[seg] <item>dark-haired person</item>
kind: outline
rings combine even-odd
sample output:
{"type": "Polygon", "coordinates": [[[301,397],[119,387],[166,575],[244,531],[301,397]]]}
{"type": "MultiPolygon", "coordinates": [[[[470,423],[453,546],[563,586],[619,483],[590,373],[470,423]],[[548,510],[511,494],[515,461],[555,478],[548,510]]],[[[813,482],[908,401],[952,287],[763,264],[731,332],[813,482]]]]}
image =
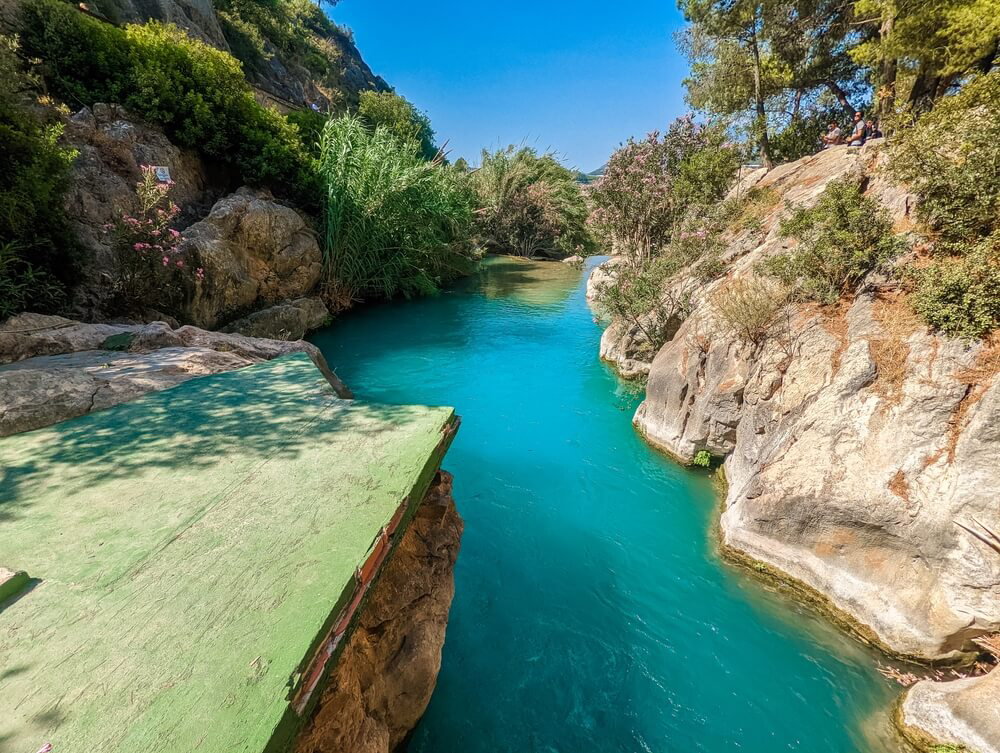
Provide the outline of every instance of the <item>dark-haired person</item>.
{"type": "Polygon", "coordinates": [[[825,149],[842,143],[842,132],[839,126],[836,122],[831,122],[827,132],[821,136],[821,140],[823,143],[823,148],[825,149]]]}
{"type": "Polygon", "coordinates": [[[875,121],[868,119],[866,122],[866,140],[882,138],[883,134],[875,121]]]}
{"type": "Polygon", "coordinates": [[[853,124],[852,131],[848,139],[849,146],[861,146],[865,143],[866,137],[866,126],[862,112],[855,112],[853,119],[853,124]]]}

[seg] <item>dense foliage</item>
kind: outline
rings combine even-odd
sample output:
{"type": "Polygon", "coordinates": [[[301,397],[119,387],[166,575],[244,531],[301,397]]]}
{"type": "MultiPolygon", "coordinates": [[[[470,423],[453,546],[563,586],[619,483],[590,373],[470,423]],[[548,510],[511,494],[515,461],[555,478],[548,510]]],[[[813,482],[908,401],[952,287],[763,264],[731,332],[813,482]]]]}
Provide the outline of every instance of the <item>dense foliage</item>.
{"type": "Polygon", "coordinates": [[[372,128],[383,126],[391,133],[401,140],[415,142],[418,146],[420,154],[427,160],[434,159],[438,152],[438,148],[435,143],[435,135],[427,116],[419,112],[405,98],[394,92],[380,92],[368,90],[360,94],[358,109],[358,114],[362,120],[372,128]]]}
{"type": "Polygon", "coordinates": [[[190,37],[172,25],[153,22],[121,29],[97,22],[58,0],[28,0],[22,8],[23,41],[26,54],[45,60],[46,79],[53,94],[75,106],[103,101],[120,103],[161,127],[174,142],[197,150],[209,157],[234,164],[239,170],[243,181],[253,185],[266,185],[308,207],[315,202],[319,190],[313,166],[296,127],[282,115],[257,103],[239,64],[231,55],[190,37]]]}
{"type": "Polygon", "coordinates": [[[828,304],[836,302],[842,295],[853,291],[869,272],[891,260],[901,252],[904,244],[894,233],[886,212],[872,199],[863,195],[857,181],[847,178],[830,181],[814,206],[797,208],[782,221],[781,232],[784,237],[798,239],[798,244],[792,251],[768,258],[762,266],[766,271],[794,289],[802,297],[828,304]]]}
{"type": "Polygon", "coordinates": [[[472,234],[473,200],[463,175],[444,165],[423,160],[415,143],[401,141],[382,125],[372,130],[356,117],[346,116],[327,122],[322,135],[319,169],[323,185],[324,250],[327,298],[335,305],[344,306],[352,300],[436,292],[441,284],[468,271],[469,261],[477,255],[469,240],[472,234]]]}
{"type": "Polygon", "coordinates": [[[648,259],[665,249],[678,232],[681,219],[696,206],[705,206],[721,199],[733,178],[740,161],[740,151],[728,142],[724,129],[698,125],[690,116],[675,120],[664,135],[654,132],[641,141],[630,140],[613,154],[602,177],[593,185],[590,196],[594,209],[590,220],[602,238],[618,252],[637,259],[648,259]]]}
{"type": "Polygon", "coordinates": [[[468,176],[477,198],[476,232],[484,247],[490,251],[529,257],[562,258],[574,254],[587,255],[596,247],[587,227],[588,209],[580,187],[572,171],[565,167],[551,154],[539,155],[531,148],[511,146],[494,152],[483,151],[481,167],[468,176]]]}
{"type": "Polygon", "coordinates": [[[5,83],[0,90],[0,208],[0,320],[25,309],[52,313],[65,303],[67,289],[77,274],[80,251],[70,229],[64,208],[64,197],[75,152],[58,144],[62,126],[46,124],[28,109],[36,82],[21,69],[14,40],[0,36],[0,78],[5,83]]]}

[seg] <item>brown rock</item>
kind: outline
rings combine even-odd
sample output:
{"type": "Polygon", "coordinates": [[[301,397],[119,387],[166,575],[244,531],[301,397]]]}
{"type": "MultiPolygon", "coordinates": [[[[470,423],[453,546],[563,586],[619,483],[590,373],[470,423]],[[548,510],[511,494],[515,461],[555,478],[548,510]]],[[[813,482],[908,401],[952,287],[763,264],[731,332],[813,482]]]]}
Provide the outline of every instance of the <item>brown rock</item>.
{"type": "Polygon", "coordinates": [[[301,733],[296,746],[297,753],[388,753],[395,751],[420,720],[430,700],[439,670],[449,610],[454,593],[454,567],[464,526],[451,497],[451,474],[441,471],[428,492],[405,535],[386,565],[361,613],[360,622],[348,640],[313,715],[301,733]]]}

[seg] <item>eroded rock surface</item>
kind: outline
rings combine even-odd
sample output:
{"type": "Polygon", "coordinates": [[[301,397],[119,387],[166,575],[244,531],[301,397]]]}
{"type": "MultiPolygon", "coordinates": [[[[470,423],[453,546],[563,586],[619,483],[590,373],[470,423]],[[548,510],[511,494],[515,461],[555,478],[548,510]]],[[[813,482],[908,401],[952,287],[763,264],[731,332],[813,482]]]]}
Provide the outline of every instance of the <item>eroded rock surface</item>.
{"type": "Polygon", "coordinates": [[[299,753],[389,753],[396,751],[426,710],[439,672],[449,610],[454,593],[454,567],[464,526],[451,497],[451,474],[440,472],[375,586],[369,600],[363,605],[359,622],[342,653],[313,716],[301,734],[295,749],[299,753]]]}
{"type": "Polygon", "coordinates": [[[306,296],[319,282],[322,266],[322,255],[315,235],[302,216],[294,210],[277,202],[267,193],[244,188],[217,202],[207,217],[188,228],[184,233],[181,248],[204,268],[205,279],[188,308],[188,316],[198,326],[212,328],[227,320],[251,310],[306,296]]]}
{"type": "MultiPolygon", "coordinates": [[[[934,336],[926,331],[891,287],[873,279],[859,297],[837,309],[791,306],[761,347],[744,344],[719,319],[712,304],[713,292],[733,279],[750,275],[755,263],[789,245],[777,232],[784,203],[811,204],[831,179],[853,174],[889,210],[898,229],[909,228],[912,197],[874,175],[878,144],[860,149],[837,148],[745,179],[737,191],[752,184],[773,189],[777,199],[757,237],[730,238],[726,259],[731,262],[726,278],[699,285],[690,296],[690,313],[671,340],[659,350],[649,369],[646,399],[636,413],[635,424],[650,442],[686,462],[703,449],[724,461],[729,487],[721,527],[726,546],[770,565],[821,593],[865,635],[895,652],[925,659],[944,659],[972,649],[971,638],[1000,628],[1000,558],[956,525],[975,521],[1000,529],[996,492],[1000,487],[1000,355],[997,350],[934,336]]],[[[602,352],[617,353],[602,342],[602,352]]]]}
{"type": "Polygon", "coordinates": [[[234,332],[248,336],[282,340],[300,340],[309,332],[322,326],[330,316],[329,310],[319,297],[297,299],[281,303],[254,313],[231,323],[222,329],[227,332],[234,332]]]}
{"type": "Polygon", "coordinates": [[[1000,669],[985,676],[947,682],[922,681],[908,691],[901,708],[901,720],[906,734],[915,744],[942,743],[963,747],[970,753],[1000,753],[1000,669]]]}
{"type": "Polygon", "coordinates": [[[189,326],[174,329],[164,321],[141,325],[86,324],[59,317],[23,314],[0,325],[0,436],[31,430],[133,399],[149,391],[167,388],[194,377],[236,369],[295,352],[306,352],[329,379],[340,397],[351,398],[351,393],[334,374],[317,348],[309,343],[280,341],[207,331],[189,326]]]}

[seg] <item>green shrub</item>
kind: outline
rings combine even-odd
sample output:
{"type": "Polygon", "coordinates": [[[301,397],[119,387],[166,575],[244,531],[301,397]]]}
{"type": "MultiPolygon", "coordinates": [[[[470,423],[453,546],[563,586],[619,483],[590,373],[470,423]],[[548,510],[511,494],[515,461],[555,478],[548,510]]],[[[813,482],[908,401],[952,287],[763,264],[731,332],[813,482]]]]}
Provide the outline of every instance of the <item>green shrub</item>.
{"type": "Polygon", "coordinates": [[[956,94],[942,99],[914,125],[897,130],[890,142],[890,168],[896,178],[910,185],[919,197],[917,213],[944,242],[938,244],[939,251],[952,252],[954,245],[987,236],[1000,227],[1000,135],[1000,74],[980,76],[956,94]]]}
{"type": "Polygon", "coordinates": [[[472,220],[472,197],[463,175],[446,167],[422,160],[415,143],[399,141],[384,126],[370,130],[358,118],[347,116],[329,121],[323,130],[319,168],[323,183],[325,268],[328,287],[344,302],[358,298],[434,293],[442,283],[466,272],[475,253],[469,242],[472,220]]]}
{"type": "Polygon", "coordinates": [[[886,212],[873,200],[863,195],[856,181],[848,178],[829,182],[814,206],[796,208],[781,224],[782,237],[798,239],[798,246],[789,252],[772,257],[764,262],[762,269],[790,286],[803,297],[827,304],[834,303],[844,294],[853,291],[868,273],[897,256],[904,247],[903,241],[895,235],[886,212]]]}
{"type": "Polygon", "coordinates": [[[706,468],[710,467],[711,463],[711,454],[706,450],[700,450],[695,455],[692,461],[693,465],[706,468]]]}
{"type": "Polygon", "coordinates": [[[587,256],[594,250],[595,244],[587,226],[588,210],[585,199],[572,171],[562,166],[552,154],[538,155],[533,149],[509,147],[494,152],[482,151],[482,166],[469,176],[480,206],[476,218],[476,231],[484,246],[491,251],[529,257],[561,258],[576,254],[587,256]]]}
{"type": "Polygon", "coordinates": [[[153,22],[119,29],[101,23],[56,0],[27,0],[21,11],[26,53],[46,61],[45,75],[55,95],[77,105],[91,105],[99,101],[122,103],[140,116],[159,125],[173,142],[196,150],[206,156],[238,166],[243,181],[252,185],[265,185],[309,208],[315,208],[318,186],[313,166],[296,127],[278,112],[258,105],[235,57],[192,38],[173,25],[153,22]]]}
{"type": "Polygon", "coordinates": [[[937,260],[931,266],[910,272],[915,281],[915,289],[911,299],[915,310],[931,326],[948,335],[969,339],[982,338],[1000,326],[1000,232],[978,244],[963,257],[937,260]]]}
{"type": "Polygon", "coordinates": [[[426,160],[434,159],[438,152],[438,148],[435,144],[435,135],[427,115],[416,110],[413,105],[400,95],[394,92],[363,91],[359,97],[358,114],[362,120],[372,128],[383,126],[396,137],[404,141],[412,141],[418,144],[420,153],[426,160]]]}
{"type": "Polygon", "coordinates": [[[676,259],[669,256],[661,256],[648,259],[638,264],[627,262],[616,266],[611,280],[601,285],[597,291],[597,301],[607,313],[640,333],[648,344],[647,354],[651,356],[672,336],[679,324],[689,314],[690,302],[688,298],[674,295],[668,288],[668,281],[678,270],[676,259]]]}
{"type": "Polygon", "coordinates": [[[33,81],[20,69],[14,40],[0,36],[0,65],[4,86],[0,93],[0,209],[0,319],[25,310],[52,312],[64,305],[67,290],[77,278],[81,250],[72,233],[64,209],[64,197],[75,152],[58,144],[62,126],[44,124],[26,107],[33,81]]]}

